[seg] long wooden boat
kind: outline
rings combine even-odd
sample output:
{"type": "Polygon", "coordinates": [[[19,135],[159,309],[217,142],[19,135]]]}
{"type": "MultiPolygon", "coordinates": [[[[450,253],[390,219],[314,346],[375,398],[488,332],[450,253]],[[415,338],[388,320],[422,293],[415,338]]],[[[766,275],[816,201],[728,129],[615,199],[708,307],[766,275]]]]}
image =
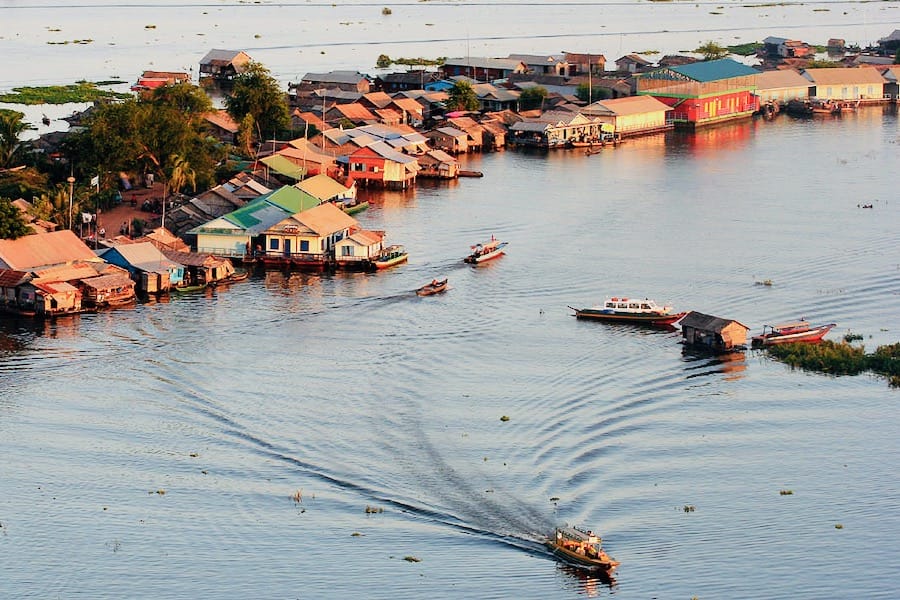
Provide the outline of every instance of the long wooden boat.
{"type": "Polygon", "coordinates": [[[194,292],[202,290],[206,288],[208,284],[202,283],[203,284],[186,285],[173,287],[172,289],[177,292],[182,293],[194,292]]]}
{"type": "Polygon", "coordinates": [[[591,531],[573,527],[557,527],[553,536],[547,539],[546,545],[555,556],[566,563],[581,569],[603,572],[609,575],[620,563],[609,556],[602,548],[600,536],[596,535],[591,531]]]}
{"type": "Polygon", "coordinates": [[[575,313],[576,318],[643,324],[658,326],[671,326],[685,316],[688,312],[675,312],[671,306],[665,305],[661,306],[654,301],[646,298],[642,300],[623,297],[610,297],[601,305],[580,309],[569,306],[575,313]]]}
{"type": "Polygon", "coordinates": [[[354,204],[347,205],[347,204],[342,205],[342,209],[346,214],[351,215],[355,214],[367,209],[369,206],[369,201],[362,201],[354,204]]]}
{"type": "Polygon", "coordinates": [[[428,296],[443,292],[448,288],[448,279],[446,278],[442,280],[435,280],[417,289],[416,294],[420,296],[428,296]]]}
{"type": "Polygon", "coordinates": [[[490,240],[471,246],[472,253],[464,258],[464,262],[471,264],[477,264],[497,258],[504,254],[504,249],[508,244],[508,242],[502,242],[498,240],[492,235],[490,240]]]}
{"type": "Polygon", "coordinates": [[[837,324],[812,325],[802,319],[798,321],[774,325],[764,325],[762,334],[755,336],[751,338],[751,346],[756,348],[779,344],[804,342],[802,343],[817,343],[837,324]]]}
{"type": "Polygon", "coordinates": [[[400,245],[391,245],[384,249],[380,255],[372,261],[372,263],[376,269],[383,269],[391,267],[404,262],[408,260],[408,254],[404,246],[400,245]]]}

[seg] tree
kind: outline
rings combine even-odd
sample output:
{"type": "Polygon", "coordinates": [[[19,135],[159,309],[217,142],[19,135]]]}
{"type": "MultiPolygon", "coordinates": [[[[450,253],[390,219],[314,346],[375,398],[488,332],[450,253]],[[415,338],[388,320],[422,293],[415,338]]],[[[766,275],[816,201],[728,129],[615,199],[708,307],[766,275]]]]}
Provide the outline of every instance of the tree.
{"type": "Polygon", "coordinates": [[[594,86],[589,89],[588,83],[582,83],[577,86],[575,93],[576,97],[582,101],[587,103],[591,103],[600,100],[609,98],[612,96],[612,92],[607,88],[594,86]]]}
{"type": "Polygon", "coordinates": [[[727,57],[729,53],[728,49],[712,41],[709,41],[697,48],[694,52],[703,55],[705,61],[721,59],[727,57]]]}
{"type": "Polygon", "coordinates": [[[476,93],[472,84],[466,81],[461,80],[456,82],[448,92],[447,108],[453,110],[459,110],[474,111],[479,109],[479,102],[476,93]]]}
{"type": "Polygon", "coordinates": [[[72,198],[71,213],[69,204],[70,200],[68,187],[62,184],[58,184],[35,198],[33,213],[35,217],[55,223],[63,227],[69,227],[70,215],[72,220],[81,213],[81,204],[76,193],[72,198]]]}
{"type": "Polygon", "coordinates": [[[376,67],[384,69],[385,68],[389,68],[393,62],[389,56],[385,54],[380,54],[376,61],[376,67]]]}
{"type": "Polygon", "coordinates": [[[177,155],[171,155],[170,160],[171,170],[168,180],[173,193],[179,193],[189,183],[192,187],[192,191],[196,192],[196,173],[185,158],[177,155]]]}
{"type": "Polygon", "coordinates": [[[30,233],[31,231],[26,222],[24,217],[19,209],[11,203],[10,199],[0,198],[0,239],[16,239],[30,233]]]}
{"type": "Polygon", "coordinates": [[[19,138],[20,134],[31,127],[22,120],[25,115],[20,112],[7,109],[0,109],[0,168],[14,166],[14,161],[19,153],[21,146],[19,138]]]}
{"type": "Polygon", "coordinates": [[[522,91],[519,98],[519,110],[532,110],[538,108],[543,108],[543,104],[549,92],[543,86],[532,86],[522,91]]]}
{"type": "Polygon", "coordinates": [[[192,119],[198,119],[213,110],[212,102],[208,95],[200,88],[188,82],[181,82],[176,84],[163,86],[155,89],[152,94],[150,102],[156,105],[173,107],[192,119]]]}
{"type": "Polygon", "coordinates": [[[251,115],[255,122],[257,139],[261,140],[267,135],[276,134],[287,129],[290,125],[290,114],[287,103],[286,94],[282,92],[278,83],[261,63],[251,61],[247,66],[246,70],[235,77],[232,92],[226,99],[226,110],[236,122],[241,123],[246,115],[251,115]]]}

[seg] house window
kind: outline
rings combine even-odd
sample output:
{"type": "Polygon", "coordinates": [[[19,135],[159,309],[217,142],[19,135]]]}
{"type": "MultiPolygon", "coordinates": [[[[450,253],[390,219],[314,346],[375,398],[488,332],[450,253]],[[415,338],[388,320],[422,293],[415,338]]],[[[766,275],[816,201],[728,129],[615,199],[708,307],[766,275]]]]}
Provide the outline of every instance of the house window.
{"type": "Polygon", "coordinates": [[[309,241],[307,240],[301,240],[300,243],[300,251],[303,252],[308,252],[309,250],[309,241]]]}
{"type": "Polygon", "coordinates": [[[363,172],[365,171],[365,164],[361,163],[352,163],[351,165],[351,169],[352,171],[363,172]]]}
{"type": "Polygon", "coordinates": [[[278,250],[279,248],[279,239],[277,238],[270,238],[269,241],[269,249],[272,250],[278,250]]]}
{"type": "Polygon", "coordinates": [[[354,246],[345,245],[343,246],[342,247],[342,256],[345,256],[350,257],[354,256],[354,246]]]}

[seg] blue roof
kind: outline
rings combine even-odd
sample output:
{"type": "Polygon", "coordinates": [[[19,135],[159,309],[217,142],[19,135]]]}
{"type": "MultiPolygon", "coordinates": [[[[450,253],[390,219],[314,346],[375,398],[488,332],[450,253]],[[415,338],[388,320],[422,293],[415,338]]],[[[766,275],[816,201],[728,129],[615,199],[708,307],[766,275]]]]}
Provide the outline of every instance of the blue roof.
{"type": "Polygon", "coordinates": [[[759,74],[760,71],[729,58],[724,59],[698,62],[669,68],[672,71],[699,82],[709,82],[736,77],[759,74]]]}

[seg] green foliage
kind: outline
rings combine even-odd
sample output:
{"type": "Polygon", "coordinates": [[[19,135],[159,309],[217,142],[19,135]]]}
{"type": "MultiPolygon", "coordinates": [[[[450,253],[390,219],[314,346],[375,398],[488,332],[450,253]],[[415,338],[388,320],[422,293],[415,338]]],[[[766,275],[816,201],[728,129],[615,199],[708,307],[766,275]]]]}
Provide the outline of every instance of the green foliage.
{"type": "Polygon", "coordinates": [[[542,108],[544,100],[545,100],[549,92],[543,86],[534,86],[526,89],[521,92],[519,100],[519,110],[532,110],[538,108],[542,108]]]}
{"type": "Polygon", "coordinates": [[[31,233],[20,210],[12,204],[10,200],[6,198],[0,198],[0,239],[15,239],[31,233]]]}
{"type": "Polygon", "coordinates": [[[900,377],[900,343],[881,346],[872,354],[866,355],[864,347],[826,340],[817,344],[807,344],[801,343],[777,345],[768,348],[768,353],[794,367],[837,375],[855,375],[868,370],[889,377],[893,386],[894,378],[900,377]]]}
{"type": "Polygon", "coordinates": [[[290,112],[288,107],[286,94],[281,90],[278,82],[261,63],[251,61],[244,72],[235,77],[232,91],[226,99],[226,109],[236,122],[241,122],[247,114],[252,116],[256,126],[256,138],[260,140],[288,129],[290,125],[290,112]]]}
{"type": "Polygon", "coordinates": [[[0,171],[0,197],[13,198],[11,199],[23,198],[31,202],[34,198],[47,189],[49,182],[48,177],[33,167],[14,171],[0,171]]]}
{"type": "Polygon", "coordinates": [[[694,52],[703,55],[705,61],[721,59],[727,57],[729,53],[728,49],[712,41],[708,41],[694,50],[694,52]]]}
{"type": "Polygon", "coordinates": [[[741,56],[751,56],[757,53],[764,45],[759,42],[748,43],[729,46],[727,48],[729,53],[741,56]]]}
{"type": "Polygon", "coordinates": [[[150,100],[152,104],[163,107],[172,107],[191,118],[199,117],[213,110],[212,102],[208,95],[200,88],[188,82],[181,82],[176,84],[163,86],[153,90],[150,100]]]}
{"type": "Polygon", "coordinates": [[[611,98],[612,94],[611,90],[594,86],[589,89],[589,85],[586,83],[582,83],[577,86],[575,94],[581,101],[589,103],[599,100],[611,98]]]}
{"type": "Polygon", "coordinates": [[[132,96],[126,93],[119,93],[100,89],[96,84],[84,81],[79,81],[74,84],[59,86],[29,87],[21,87],[13,88],[13,93],[0,94],[0,102],[13,103],[29,105],[75,103],[81,103],[107,99],[124,99],[132,96]]]}
{"type": "Polygon", "coordinates": [[[808,62],[807,68],[843,68],[844,66],[841,62],[827,60],[817,59],[813,59],[808,62]]]}
{"type": "Polygon", "coordinates": [[[393,63],[392,59],[386,54],[380,54],[376,61],[376,68],[389,68],[393,63]]]}
{"type": "Polygon", "coordinates": [[[476,93],[472,84],[466,81],[458,81],[448,91],[447,109],[452,110],[457,110],[474,111],[479,109],[479,102],[476,93]]]}
{"type": "Polygon", "coordinates": [[[21,143],[19,139],[20,134],[29,128],[29,125],[23,121],[25,115],[21,112],[5,109],[0,109],[0,168],[15,166],[14,162],[19,154],[21,147],[21,143]]]}

